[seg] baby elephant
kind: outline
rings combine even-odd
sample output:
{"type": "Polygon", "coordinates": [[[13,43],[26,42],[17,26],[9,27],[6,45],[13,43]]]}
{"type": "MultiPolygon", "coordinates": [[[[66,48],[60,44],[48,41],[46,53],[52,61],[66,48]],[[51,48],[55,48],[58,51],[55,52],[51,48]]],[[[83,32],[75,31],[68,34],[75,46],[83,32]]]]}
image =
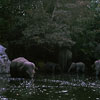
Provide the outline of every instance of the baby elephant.
{"type": "Polygon", "coordinates": [[[12,61],[10,65],[10,71],[11,77],[18,78],[33,78],[35,73],[35,68],[36,70],[35,64],[29,61],[23,57],[18,57],[20,58],[17,58],[13,60],[12,61]]]}
{"type": "Polygon", "coordinates": [[[68,70],[69,73],[72,69],[73,70],[77,72],[77,73],[82,72],[82,74],[85,70],[85,64],[83,62],[79,62],[75,63],[73,62],[68,70]]]}

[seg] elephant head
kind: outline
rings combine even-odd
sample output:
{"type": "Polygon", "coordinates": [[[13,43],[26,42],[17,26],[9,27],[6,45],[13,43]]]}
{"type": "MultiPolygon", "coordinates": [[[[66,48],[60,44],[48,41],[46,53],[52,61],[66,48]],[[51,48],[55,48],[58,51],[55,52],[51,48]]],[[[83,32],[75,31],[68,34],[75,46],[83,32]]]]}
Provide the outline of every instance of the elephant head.
{"type": "Polygon", "coordinates": [[[69,73],[73,68],[77,73],[81,72],[84,72],[85,70],[85,64],[83,62],[79,62],[75,63],[73,62],[68,70],[69,73]]]}
{"type": "Polygon", "coordinates": [[[28,62],[24,62],[23,64],[24,65],[20,67],[20,71],[25,72],[26,75],[24,76],[33,78],[35,73],[35,64],[31,62],[27,61],[28,62]]]}
{"type": "Polygon", "coordinates": [[[19,77],[24,78],[33,78],[34,76],[36,67],[34,63],[29,61],[23,57],[18,57],[20,58],[17,58],[13,60],[12,61],[10,67],[10,73],[12,77],[18,77],[21,78],[19,77]]]}
{"type": "Polygon", "coordinates": [[[73,62],[70,66],[68,70],[69,73],[72,69],[75,69],[76,65],[77,64],[73,62]]]}

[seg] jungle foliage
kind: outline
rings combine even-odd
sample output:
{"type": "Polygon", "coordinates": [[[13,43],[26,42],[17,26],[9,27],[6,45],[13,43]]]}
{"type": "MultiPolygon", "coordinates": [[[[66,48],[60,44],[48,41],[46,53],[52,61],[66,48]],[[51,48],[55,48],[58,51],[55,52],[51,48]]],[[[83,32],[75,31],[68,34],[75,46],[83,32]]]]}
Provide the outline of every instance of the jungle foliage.
{"type": "MultiPolygon", "coordinates": [[[[90,62],[90,63],[96,59],[100,59],[100,6],[100,1],[98,0],[69,0],[0,0],[0,44],[4,45],[8,48],[8,52],[11,59],[15,56],[26,56],[31,57],[28,55],[32,54],[35,55],[35,58],[43,58],[45,52],[45,54],[49,54],[51,53],[56,56],[57,53],[60,48],[67,48],[72,50],[73,54],[73,61],[80,61],[78,60],[85,61],[86,63],[90,62]],[[40,55],[41,56],[36,56],[36,55],[40,55]]],[[[47,59],[49,58],[44,58],[47,59]]]]}

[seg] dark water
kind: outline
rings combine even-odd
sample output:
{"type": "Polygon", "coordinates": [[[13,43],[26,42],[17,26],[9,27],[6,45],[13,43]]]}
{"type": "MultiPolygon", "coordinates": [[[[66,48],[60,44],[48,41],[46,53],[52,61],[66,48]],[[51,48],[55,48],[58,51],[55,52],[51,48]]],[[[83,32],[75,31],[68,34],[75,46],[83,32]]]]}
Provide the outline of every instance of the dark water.
{"type": "Polygon", "coordinates": [[[0,75],[0,100],[100,100],[100,82],[99,80],[95,80],[95,78],[87,77],[78,77],[74,75],[36,75],[34,79],[34,80],[16,79],[12,78],[11,79],[9,75],[0,75]]]}

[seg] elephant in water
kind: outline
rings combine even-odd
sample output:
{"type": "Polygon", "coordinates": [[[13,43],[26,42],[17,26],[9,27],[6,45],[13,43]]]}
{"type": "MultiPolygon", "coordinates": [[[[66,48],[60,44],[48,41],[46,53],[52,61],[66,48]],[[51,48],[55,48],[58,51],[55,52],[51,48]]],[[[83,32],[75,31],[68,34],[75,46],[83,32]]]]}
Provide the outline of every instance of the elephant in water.
{"type": "Polygon", "coordinates": [[[98,76],[100,75],[100,60],[96,60],[94,63],[94,65],[96,72],[96,77],[98,80],[98,76]]]}
{"type": "Polygon", "coordinates": [[[85,64],[83,62],[79,62],[75,63],[73,62],[68,70],[69,73],[72,69],[73,70],[77,72],[77,73],[82,72],[82,73],[85,72],[85,64]]]}
{"type": "Polygon", "coordinates": [[[34,76],[36,67],[35,64],[29,61],[23,57],[19,57],[13,60],[12,61],[10,65],[10,71],[11,77],[20,78],[33,78],[34,76]]]}

